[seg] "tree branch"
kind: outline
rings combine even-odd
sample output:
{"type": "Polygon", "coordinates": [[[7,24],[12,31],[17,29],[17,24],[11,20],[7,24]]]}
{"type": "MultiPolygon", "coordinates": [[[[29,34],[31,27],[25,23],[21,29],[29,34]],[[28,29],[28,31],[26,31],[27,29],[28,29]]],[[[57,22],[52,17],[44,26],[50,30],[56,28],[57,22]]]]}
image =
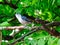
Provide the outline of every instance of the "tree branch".
{"type": "Polygon", "coordinates": [[[57,21],[55,22],[47,23],[46,26],[60,26],[60,20],[58,23],[57,21]]]}
{"type": "Polygon", "coordinates": [[[41,28],[39,27],[37,28],[35,28],[26,34],[22,36],[10,44],[7,45],[13,45],[17,42],[23,40],[21,39],[25,39],[23,38],[37,31],[41,30],[41,28]]]}
{"type": "Polygon", "coordinates": [[[20,30],[25,28],[25,26],[16,26],[12,27],[0,27],[0,30],[6,29],[7,30],[19,29],[20,29],[20,30]]]}
{"type": "MultiPolygon", "coordinates": [[[[36,19],[36,21],[40,23],[40,25],[41,23],[44,30],[45,30],[52,35],[58,37],[60,36],[60,33],[53,29],[52,30],[49,28],[47,27],[50,27],[46,25],[45,22],[40,20],[41,19],[36,19]]],[[[52,22],[52,24],[53,24],[53,23],[52,22]]],[[[55,23],[55,25],[56,25],[56,24],[55,23]]]]}
{"type": "MultiPolygon", "coordinates": [[[[23,38],[39,30],[43,30],[41,29],[45,30],[52,35],[57,37],[60,38],[60,33],[53,29],[52,30],[46,26],[45,22],[40,20],[37,21],[40,22],[43,26],[35,28],[26,34],[22,36],[10,44],[7,45],[13,45],[18,41],[22,41],[20,40],[25,39],[23,38]]],[[[53,23],[52,22],[52,24],[53,24],[53,23]]],[[[50,25],[50,24],[49,23],[49,25],[50,25]]]]}
{"type": "MultiPolygon", "coordinates": [[[[32,31],[23,36],[19,38],[15,41],[8,45],[13,45],[14,44],[18,41],[20,41],[25,37],[33,33],[33,32],[37,32],[36,31],[41,29],[45,30],[52,35],[58,37],[60,37],[60,33],[53,29],[52,30],[46,26],[49,26],[51,24],[52,25],[53,24],[57,25],[55,24],[57,23],[58,26],[58,23],[56,22],[50,23],[45,24],[45,21],[39,20],[35,20],[37,21],[43,25],[43,26],[30,29],[32,30],[32,31]]],[[[60,25],[60,22],[59,23],[60,25]]]]}
{"type": "MultiPolygon", "coordinates": [[[[52,30],[46,26],[57,26],[57,25],[60,25],[60,22],[48,23],[48,24],[46,24],[47,22],[43,20],[39,20],[35,22],[39,23],[43,25],[44,30],[45,30],[50,33],[51,35],[54,35],[54,36],[60,36],[60,33],[53,29],[52,30]],[[46,24],[46,25],[45,24],[46,24]]],[[[16,5],[13,5],[13,4],[9,3],[5,0],[5,2],[0,2],[0,4],[2,4],[5,5],[6,4],[13,8],[16,9],[17,7],[16,5]]],[[[22,29],[18,27],[4,27],[2,28],[2,27],[0,27],[0,30],[4,29],[9,30],[9,29],[16,29],[17,28],[22,29]]],[[[57,13],[55,13],[54,10],[53,13],[57,14],[57,13]]],[[[27,18],[34,19],[30,17],[27,18]]],[[[34,18],[35,19],[35,18],[34,18]]]]}

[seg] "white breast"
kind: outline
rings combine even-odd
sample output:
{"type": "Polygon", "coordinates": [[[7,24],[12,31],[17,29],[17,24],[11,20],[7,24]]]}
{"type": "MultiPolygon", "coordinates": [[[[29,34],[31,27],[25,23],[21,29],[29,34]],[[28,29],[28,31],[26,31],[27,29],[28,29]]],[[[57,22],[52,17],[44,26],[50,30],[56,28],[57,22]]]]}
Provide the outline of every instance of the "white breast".
{"type": "Polygon", "coordinates": [[[17,14],[15,15],[18,20],[21,24],[27,24],[28,22],[22,19],[20,14],[17,14]]]}

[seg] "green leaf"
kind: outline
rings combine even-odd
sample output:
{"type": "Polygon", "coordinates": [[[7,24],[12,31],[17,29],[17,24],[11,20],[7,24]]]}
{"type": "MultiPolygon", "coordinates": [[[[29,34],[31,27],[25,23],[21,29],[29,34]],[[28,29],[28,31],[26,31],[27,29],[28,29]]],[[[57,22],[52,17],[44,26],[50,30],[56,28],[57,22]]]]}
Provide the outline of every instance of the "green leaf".
{"type": "Polygon", "coordinates": [[[4,22],[0,24],[0,26],[11,26],[8,22],[4,22]]]}
{"type": "Polygon", "coordinates": [[[45,43],[44,39],[39,39],[38,41],[38,45],[45,45],[45,43]]]}

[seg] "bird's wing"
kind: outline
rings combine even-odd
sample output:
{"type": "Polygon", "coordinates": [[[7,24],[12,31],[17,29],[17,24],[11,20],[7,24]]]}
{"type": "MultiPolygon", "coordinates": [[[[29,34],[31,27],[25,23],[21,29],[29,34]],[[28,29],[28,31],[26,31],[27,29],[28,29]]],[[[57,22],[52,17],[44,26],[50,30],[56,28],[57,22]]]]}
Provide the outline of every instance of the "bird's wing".
{"type": "Polygon", "coordinates": [[[22,19],[28,22],[31,22],[31,20],[24,16],[21,16],[22,19]]]}

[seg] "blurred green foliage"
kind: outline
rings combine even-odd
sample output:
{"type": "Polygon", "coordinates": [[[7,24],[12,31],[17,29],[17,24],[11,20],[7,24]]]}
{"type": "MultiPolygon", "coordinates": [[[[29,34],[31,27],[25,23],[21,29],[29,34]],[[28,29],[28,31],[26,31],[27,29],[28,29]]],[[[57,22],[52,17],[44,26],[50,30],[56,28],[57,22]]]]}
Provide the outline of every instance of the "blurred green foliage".
{"type": "MultiPolygon", "coordinates": [[[[0,4],[0,26],[14,26],[18,25],[16,26],[21,25],[18,21],[17,19],[13,21],[9,22],[8,21],[12,19],[15,15],[14,16],[15,13],[28,14],[28,16],[31,16],[37,18],[38,17],[42,19],[42,20],[46,20],[50,22],[55,21],[60,21],[60,8],[57,6],[60,6],[60,0],[21,0],[19,1],[17,0],[11,0],[13,1],[10,3],[15,4],[17,5],[15,6],[19,7],[16,9],[14,9],[8,5],[4,4],[6,5],[0,4]],[[18,1],[19,2],[16,4],[16,2],[18,1]]],[[[16,44],[19,45],[60,45],[60,39],[57,38],[53,36],[50,36],[50,34],[48,34],[48,32],[41,30],[41,31],[31,34],[31,35],[24,38],[24,41],[22,41],[16,44]]],[[[15,36],[15,38],[22,36],[22,34],[25,34],[29,32],[27,29],[24,29],[24,30],[20,32],[20,33],[15,36]]],[[[9,31],[3,30],[2,32],[3,36],[4,36],[8,35],[13,31],[9,31]]],[[[56,29],[59,33],[60,31],[60,26],[56,26],[55,30],[56,29]]],[[[5,45],[5,42],[2,42],[2,45],[5,45]]],[[[0,0],[0,2],[4,2],[4,0],[0,0]]],[[[10,2],[10,0],[6,1],[9,2],[10,2]]],[[[13,41],[12,39],[10,42],[13,41]]],[[[37,25],[36,23],[35,25],[37,25]]],[[[38,26],[39,26],[39,25],[38,24],[38,26]]],[[[4,38],[5,37],[3,37],[3,38],[4,38]]]]}

